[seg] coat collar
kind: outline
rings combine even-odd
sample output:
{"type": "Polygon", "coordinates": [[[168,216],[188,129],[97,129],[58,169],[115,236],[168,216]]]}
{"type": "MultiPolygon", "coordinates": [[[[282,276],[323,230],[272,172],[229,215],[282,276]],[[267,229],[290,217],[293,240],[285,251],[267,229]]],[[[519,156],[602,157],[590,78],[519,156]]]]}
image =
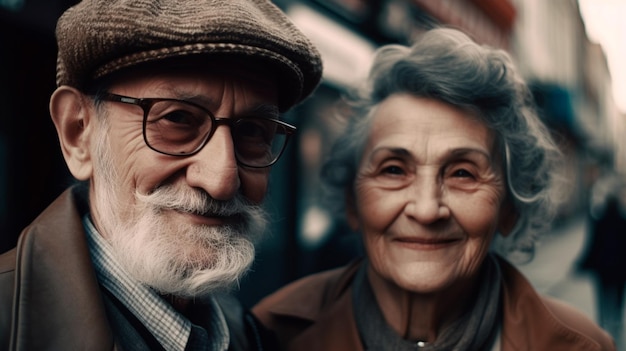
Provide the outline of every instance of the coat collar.
{"type": "Polygon", "coordinates": [[[46,349],[62,350],[110,350],[114,349],[112,334],[107,322],[107,318],[99,287],[90,258],[77,204],[80,202],[74,188],[66,191],[41,214],[22,234],[18,243],[17,251],[15,299],[13,318],[16,322],[13,331],[13,348],[23,350],[46,349]]]}
{"type": "MultiPolygon", "coordinates": [[[[353,317],[352,302],[350,288],[352,280],[360,262],[356,262],[343,269],[322,273],[319,279],[305,279],[298,281],[266,300],[268,312],[278,317],[283,316],[307,321],[312,325],[292,340],[289,348],[295,350],[363,350],[353,317]],[[303,289],[306,295],[304,300],[302,294],[303,289]]],[[[501,333],[502,351],[541,350],[577,350],[598,351],[603,349],[596,341],[562,323],[546,306],[544,300],[536,292],[528,281],[509,263],[501,258],[497,258],[503,273],[503,327],[501,333]]]]}

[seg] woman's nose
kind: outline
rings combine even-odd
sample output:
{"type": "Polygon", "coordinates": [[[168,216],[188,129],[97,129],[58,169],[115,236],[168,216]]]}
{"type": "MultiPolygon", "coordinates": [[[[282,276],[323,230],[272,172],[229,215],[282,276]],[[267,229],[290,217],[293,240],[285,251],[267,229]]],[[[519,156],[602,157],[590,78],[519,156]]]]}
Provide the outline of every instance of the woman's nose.
{"type": "Polygon", "coordinates": [[[449,217],[450,211],[447,205],[443,200],[443,189],[440,183],[434,175],[429,177],[417,177],[406,193],[407,201],[404,210],[406,215],[423,224],[430,224],[449,217]]]}

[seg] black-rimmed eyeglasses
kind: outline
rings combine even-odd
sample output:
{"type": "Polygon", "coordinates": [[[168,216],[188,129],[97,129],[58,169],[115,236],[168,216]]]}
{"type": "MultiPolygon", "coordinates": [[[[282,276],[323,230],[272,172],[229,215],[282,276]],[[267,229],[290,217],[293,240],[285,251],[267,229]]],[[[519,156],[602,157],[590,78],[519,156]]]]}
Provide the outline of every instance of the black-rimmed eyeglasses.
{"type": "Polygon", "coordinates": [[[207,109],[193,102],[168,98],[137,98],[107,93],[97,95],[98,100],[129,104],[139,106],[143,111],[143,135],[146,145],[153,150],[163,154],[174,156],[190,156],[200,151],[208,142],[219,125],[224,124],[230,127],[237,162],[241,165],[254,168],[263,168],[273,165],[279,158],[283,152],[291,135],[296,131],[295,127],[282,121],[270,118],[260,117],[244,117],[222,118],[216,117],[207,109]]]}

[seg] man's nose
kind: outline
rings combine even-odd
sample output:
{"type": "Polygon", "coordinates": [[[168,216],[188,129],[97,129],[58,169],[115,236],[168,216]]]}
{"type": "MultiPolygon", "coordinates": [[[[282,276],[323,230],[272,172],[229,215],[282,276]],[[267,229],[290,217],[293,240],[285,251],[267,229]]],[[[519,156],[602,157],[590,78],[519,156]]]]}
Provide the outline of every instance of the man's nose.
{"type": "Polygon", "coordinates": [[[443,196],[444,189],[434,174],[429,176],[418,176],[405,194],[408,198],[404,210],[405,214],[420,223],[425,224],[431,224],[443,219],[450,217],[450,209],[444,201],[443,196]]]}
{"type": "Polygon", "coordinates": [[[240,188],[240,181],[233,140],[228,126],[221,126],[216,129],[211,138],[206,144],[198,153],[191,156],[193,162],[187,167],[186,179],[189,186],[204,189],[213,199],[220,200],[227,200],[233,198],[240,188]]]}

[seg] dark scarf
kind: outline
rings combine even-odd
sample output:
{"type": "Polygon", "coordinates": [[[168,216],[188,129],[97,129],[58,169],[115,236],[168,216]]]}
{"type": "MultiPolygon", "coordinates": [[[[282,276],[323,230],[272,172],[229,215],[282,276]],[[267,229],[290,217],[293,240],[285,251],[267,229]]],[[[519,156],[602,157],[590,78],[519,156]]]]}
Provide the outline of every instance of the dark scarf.
{"type": "Polygon", "coordinates": [[[475,302],[467,313],[440,332],[435,342],[421,346],[411,341],[404,339],[387,324],[376,300],[366,275],[367,260],[362,266],[355,277],[353,285],[353,299],[354,315],[359,333],[365,350],[424,351],[456,350],[461,351],[486,350],[491,349],[499,328],[500,312],[500,293],[501,279],[499,267],[494,257],[490,255],[484,260],[475,302]]]}

